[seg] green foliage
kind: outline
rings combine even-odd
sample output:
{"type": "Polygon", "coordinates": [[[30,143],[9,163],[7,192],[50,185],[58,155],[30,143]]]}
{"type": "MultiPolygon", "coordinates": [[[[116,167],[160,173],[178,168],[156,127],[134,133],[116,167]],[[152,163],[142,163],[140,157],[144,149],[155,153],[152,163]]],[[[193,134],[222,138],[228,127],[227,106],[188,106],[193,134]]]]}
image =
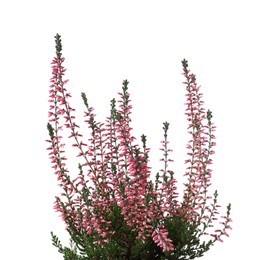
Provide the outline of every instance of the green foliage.
{"type": "Polygon", "coordinates": [[[172,239],[174,246],[174,251],[170,252],[165,252],[165,257],[172,260],[181,259],[194,259],[203,256],[204,253],[209,250],[209,247],[211,243],[211,239],[208,243],[202,243],[197,236],[197,228],[195,225],[191,224],[187,221],[178,216],[174,216],[170,218],[166,218],[165,222],[164,222],[166,226],[169,233],[169,237],[172,239]]]}
{"type": "Polygon", "coordinates": [[[208,251],[212,243],[212,239],[208,243],[202,242],[196,237],[197,233],[197,227],[189,224],[186,220],[182,221],[182,217],[175,216],[171,217],[165,217],[164,222],[165,226],[169,232],[169,236],[172,240],[174,245],[174,250],[163,252],[161,248],[155,244],[155,243],[149,236],[144,243],[136,239],[137,233],[132,231],[132,228],[126,225],[121,212],[121,209],[117,204],[113,206],[112,213],[109,219],[112,224],[112,229],[116,231],[116,232],[103,249],[93,243],[92,235],[82,234],[83,239],[81,243],[73,234],[71,236],[74,243],[83,244],[83,249],[79,249],[75,244],[73,248],[63,247],[58,238],[51,231],[53,245],[58,248],[58,252],[63,254],[65,260],[75,260],[98,259],[128,259],[132,260],[145,259],[165,259],[170,260],[185,259],[183,260],[194,259],[203,256],[206,251],[208,251]]]}

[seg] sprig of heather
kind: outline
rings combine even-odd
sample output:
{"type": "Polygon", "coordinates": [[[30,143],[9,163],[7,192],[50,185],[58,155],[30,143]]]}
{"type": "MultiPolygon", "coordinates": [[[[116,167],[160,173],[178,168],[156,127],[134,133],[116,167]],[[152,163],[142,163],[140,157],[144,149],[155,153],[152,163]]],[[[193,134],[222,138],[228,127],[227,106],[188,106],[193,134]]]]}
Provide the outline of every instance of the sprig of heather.
{"type": "MultiPolygon", "coordinates": [[[[185,174],[188,178],[188,182],[185,186],[183,206],[184,215],[189,222],[195,226],[197,239],[203,235],[207,235],[206,229],[214,227],[213,222],[217,220],[217,215],[219,214],[217,200],[218,194],[216,190],[213,196],[208,196],[208,189],[211,185],[211,179],[212,169],[209,168],[212,163],[211,155],[215,154],[213,147],[217,144],[214,141],[215,137],[213,133],[216,128],[212,121],[212,113],[209,109],[206,113],[203,104],[202,95],[200,92],[200,86],[197,86],[196,77],[188,68],[188,62],[184,60],[182,61],[183,69],[183,74],[186,79],[185,85],[187,90],[186,115],[189,122],[188,133],[192,136],[187,145],[189,159],[184,162],[187,164],[187,170],[185,174]],[[214,200],[211,204],[207,205],[209,200],[214,200]]],[[[222,218],[226,218],[227,221],[222,231],[216,229],[214,234],[209,234],[215,238],[215,240],[209,240],[209,244],[213,244],[217,238],[221,242],[220,235],[227,234],[226,229],[231,227],[227,224],[232,220],[229,218],[231,205],[229,203],[226,217],[222,215],[222,218]]]]}
{"type": "Polygon", "coordinates": [[[176,213],[178,207],[179,207],[177,187],[176,186],[176,180],[174,177],[174,172],[171,170],[169,170],[169,164],[174,161],[170,158],[170,153],[174,151],[168,147],[169,142],[167,132],[168,134],[169,124],[168,122],[164,122],[163,125],[164,135],[164,139],[162,142],[161,140],[162,146],[160,149],[163,153],[163,157],[159,160],[163,162],[164,166],[160,171],[161,175],[157,172],[156,177],[155,185],[156,183],[156,188],[159,192],[159,201],[164,212],[163,213],[165,216],[167,212],[170,218],[176,213]]]}
{"type": "MultiPolygon", "coordinates": [[[[60,118],[64,113],[64,109],[61,107],[65,104],[64,101],[64,97],[62,89],[67,82],[67,80],[63,81],[62,76],[64,75],[65,69],[62,65],[64,58],[61,57],[61,50],[62,50],[60,37],[57,33],[56,37],[56,56],[52,62],[52,73],[53,75],[50,81],[51,82],[49,94],[49,100],[50,104],[49,113],[49,122],[53,122],[54,126],[48,123],[47,127],[50,135],[50,140],[46,140],[51,144],[48,148],[50,151],[49,155],[57,176],[58,181],[60,181],[60,185],[65,192],[61,195],[66,197],[67,201],[67,206],[70,206],[70,209],[64,210],[62,216],[65,221],[66,219],[65,215],[69,211],[73,212],[74,210],[72,199],[72,194],[76,189],[76,188],[70,178],[68,169],[66,167],[65,161],[67,158],[63,155],[64,151],[65,144],[61,143],[62,137],[60,133],[64,128],[60,125],[60,118]]],[[[59,197],[56,197],[56,202],[55,209],[59,208],[59,204],[60,200],[59,197]]],[[[66,93],[67,97],[71,94],[66,93]]]]}
{"type": "Polygon", "coordinates": [[[172,149],[169,148],[168,134],[169,124],[165,121],[163,125],[164,135],[161,148],[163,167],[156,176],[155,185],[150,179],[149,155],[150,149],[146,144],[146,135],[141,135],[142,147],[135,143],[136,139],[132,134],[131,119],[132,108],[127,80],[124,80],[117,108],[115,99],[111,100],[110,114],[105,123],[97,122],[93,107],[89,106],[85,93],[81,94],[86,110],[84,116],[91,133],[87,143],[83,142],[78,126],[73,115],[74,110],[69,103],[70,94],[65,87],[68,81],[63,79],[64,73],[61,38],[59,34],[55,35],[56,48],[56,56],[52,62],[52,75],[50,89],[50,104],[48,129],[50,138],[49,155],[62,190],[61,198],[56,196],[54,207],[66,224],[66,228],[71,237],[71,248],[63,248],[57,237],[52,232],[52,242],[67,259],[136,259],[182,259],[191,259],[202,256],[217,240],[222,241],[221,236],[228,235],[227,231],[230,227],[230,203],[227,209],[227,215],[220,217],[225,220],[219,223],[224,227],[210,233],[211,239],[206,243],[201,241],[200,236],[209,234],[207,229],[213,228],[218,215],[217,190],[212,197],[208,195],[208,189],[211,184],[211,175],[212,171],[209,167],[212,162],[215,127],[212,122],[212,113],[204,110],[202,96],[197,85],[195,75],[189,72],[187,61],[182,61],[187,93],[186,113],[189,124],[188,131],[192,137],[187,146],[189,159],[186,160],[187,168],[185,175],[188,179],[181,204],[177,201],[178,195],[174,173],[170,168],[172,149]],[[65,163],[65,152],[61,134],[63,130],[62,125],[71,131],[69,137],[74,140],[73,146],[79,151],[77,157],[83,158],[83,162],[78,165],[78,176],[72,180],[65,163]],[[209,200],[213,202],[208,205],[209,200]]]}
{"type": "Polygon", "coordinates": [[[139,146],[133,143],[135,139],[131,134],[132,127],[130,127],[131,117],[130,117],[132,106],[130,103],[130,95],[128,92],[128,81],[124,80],[122,88],[123,92],[118,94],[121,96],[119,101],[120,105],[116,115],[117,122],[116,126],[117,138],[119,142],[119,153],[118,157],[122,159],[119,161],[122,171],[122,181],[123,193],[117,199],[118,204],[122,209],[122,214],[124,214],[128,226],[133,227],[132,232],[137,231],[138,233],[136,239],[140,239],[144,244],[146,237],[151,235],[153,227],[150,220],[156,218],[154,203],[150,199],[156,198],[150,193],[153,192],[151,184],[148,180],[150,176],[150,167],[148,167],[148,155],[150,149],[146,147],[146,137],[142,135],[143,148],[142,152],[139,146]]]}
{"type": "MultiPolygon", "coordinates": [[[[67,197],[67,202],[62,202],[60,198],[56,196],[55,209],[61,213],[61,217],[66,223],[66,228],[70,234],[79,236],[83,231],[88,234],[92,234],[97,236],[95,243],[102,244],[102,241],[107,242],[108,232],[108,222],[102,216],[102,211],[108,207],[103,205],[109,205],[109,201],[105,198],[96,195],[96,190],[104,193],[104,183],[100,182],[100,176],[103,172],[103,164],[97,162],[97,158],[101,154],[96,152],[102,149],[103,142],[101,137],[102,131],[100,128],[100,124],[96,124],[92,132],[93,138],[90,146],[85,150],[86,144],[79,139],[83,136],[78,131],[79,126],[75,123],[75,117],[71,113],[76,110],[69,105],[68,98],[72,96],[66,90],[65,85],[69,80],[63,80],[65,69],[62,64],[65,60],[61,53],[62,47],[60,35],[55,36],[56,42],[56,56],[52,62],[52,69],[53,77],[51,78],[50,103],[50,110],[55,112],[49,112],[49,122],[55,122],[55,128],[48,122],[48,129],[50,134],[51,140],[47,140],[52,143],[49,149],[53,151],[49,154],[52,158],[52,163],[56,163],[55,167],[59,168],[56,172],[61,183],[60,186],[66,191],[60,195],[67,197]],[[68,170],[64,168],[66,157],[60,157],[60,154],[66,152],[60,149],[64,147],[64,144],[59,144],[62,137],[58,132],[63,129],[60,126],[60,115],[64,121],[64,126],[70,130],[70,136],[67,138],[73,138],[74,142],[72,146],[78,148],[79,152],[78,157],[82,156],[85,160],[85,163],[79,165],[79,172],[78,177],[73,180],[70,179],[68,170]],[[84,179],[82,168],[84,166],[88,166],[90,171],[88,175],[97,189],[91,192],[94,189],[86,184],[90,181],[84,179]],[[90,213],[92,208],[93,214],[90,213]]],[[[93,109],[89,108],[88,116],[94,116],[90,114],[93,109]]],[[[81,245],[85,244],[82,240],[81,245]]]]}

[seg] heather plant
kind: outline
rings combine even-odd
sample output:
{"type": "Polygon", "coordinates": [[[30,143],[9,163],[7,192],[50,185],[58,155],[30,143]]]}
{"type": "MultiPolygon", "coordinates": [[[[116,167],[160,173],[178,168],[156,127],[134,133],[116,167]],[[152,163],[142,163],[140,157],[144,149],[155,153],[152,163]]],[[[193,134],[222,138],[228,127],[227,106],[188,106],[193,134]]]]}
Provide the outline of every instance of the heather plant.
{"type": "Polygon", "coordinates": [[[123,81],[122,88],[118,101],[112,99],[110,103],[110,115],[104,123],[97,121],[92,107],[89,106],[85,93],[81,94],[86,111],[84,117],[90,131],[89,139],[85,141],[75,120],[74,111],[69,102],[71,95],[66,88],[68,80],[64,79],[65,70],[63,63],[61,37],[57,33],[55,37],[56,47],[56,55],[52,62],[52,75],[49,93],[49,121],[47,126],[49,133],[49,154],[53,168],[62,191],[61,196],[56,196],[54,208],[60,215],[66,225],[66,229],[70,236],[70,247],[64,247],[57,236],[51,232],[52,242],[66,260],[95,259],[193,259],[201,256],[213,246],[216,241],[222,241],[223,235],[228,236],[227,231],[230,227],[230,203],[227,207],[226,215],[219,217],[223,220],[218,222],[219,208],[217,201],[218,195],[217,191],[210,197],[209,192],[212,170],[209,166],[213,163],[211,157],[214,153],[215,139],[211,111],[205,111],[200,88],[197,84],[195,75],[190,73],[187,60],[182,61],[186,90],[186,115],[189,123],[188,130],[190,137],[187,147],[186,171],[184,175],[186,179],[185,188],[181,202],[179,201],[174,172],[169,168],[172,161],[170,155],[172,151],[169,147],[168,134],[169,126],[168,122],[163,122],[163,138],[161,147],[163,168],[154,176],[156,181],[152,181],[151,170],[149,163],[150,148],[147,147],[145,134],[141,136],[141,146],[132,134],[131,121],[132,108],[127,80],[123,81]],[[79,151],[78,156],[84,161],[78,164],[78,173],[73,178],[66,165],[65,146],[62,135],[63,127],[68,128],[69,138],[73,139],[73,147],[79,151]]]}

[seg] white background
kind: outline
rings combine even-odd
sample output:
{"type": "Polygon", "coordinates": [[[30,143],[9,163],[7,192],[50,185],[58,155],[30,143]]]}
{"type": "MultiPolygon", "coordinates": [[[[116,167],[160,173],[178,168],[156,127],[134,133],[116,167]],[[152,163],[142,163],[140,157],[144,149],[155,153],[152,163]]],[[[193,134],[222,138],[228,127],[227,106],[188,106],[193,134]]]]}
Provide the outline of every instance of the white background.
{"type": "MultiPolygon", "coordinates": [[[[201,260],[273,259],[273,161],[273,76],[274,46],[273,29],[274,21],[272,1],[213,1],[207,0],[193,1],[128,1],[59,1],[10,1],[0,2],[0,75],[1,187],[0,191],[1,205],[0,223],[1,259],[43,259],[62,260],[61,256],[51,244],[50,231],[54,231],[61,239],[64,245],[68,245],[63,223],[53,209],[54,196],[58,194],[57,182],[50,165],[46,149],[48,136],[46,127],[47,121],[49,80],[51,76],[50,63],[55,54],[54,37],[56,33],[62,34],[63,50],[67,71],[66,78],[70,79],[68,87],[73,96],[71,103],[77,110],[79,125],[83,122],[83,105],[79,94],[86,91],[90,105],[94,106],[99,120],[103,120],[108,115],[110,98],[117,97],[123,80],[128,78],[133,108],[134,133],[137,138],[143,133],[148,136],[148,146],[152,147],[151,164],[154,174],[160,167],[158,160],[160,154],[158,150],[162,136],[162,122],[167,121],[171,124],[170,139],[175,161],[173,168],[179,180],[179,189],[183,188],[184,161],[186,157],[187,125],[184,109],[185,97],[181,64],[181,59],[188,59],[191,70],[195,73],[204,95],[205,107],[212,110],[217,130],[217,144],[213,167],[213,188],[219,191],[219,200],[224,214],[227,203],[232,202],[232,230],[229,238],[224,238],[224,243],[217,243],[201,260]]],[[[78,164],[75,159],[71,165],[78,164]]]]}

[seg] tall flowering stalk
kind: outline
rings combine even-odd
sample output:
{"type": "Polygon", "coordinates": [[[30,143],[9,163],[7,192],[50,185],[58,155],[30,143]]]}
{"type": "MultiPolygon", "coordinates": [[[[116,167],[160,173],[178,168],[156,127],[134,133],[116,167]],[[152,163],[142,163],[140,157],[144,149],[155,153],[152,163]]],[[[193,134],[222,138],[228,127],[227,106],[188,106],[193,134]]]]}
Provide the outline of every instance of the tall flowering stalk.
{"type": "Polygon", "coordinates": [[[187,60],[182,60],[183,74],[186,79],[187,101],[186,115],[189,122],[188,131],[192,139],[187,143],[188,155],[186,173],[187,182],[181,203],[177,200],[178,195],[174,173],[169,167],[171,162],[168,135],[169,124],[164,121],[163,126],[164,134],[161,148],[163,167],[156,175],[155,183],[151,181],[149,162],[149,154],[150,150],[146,145],[146,136],[141,136],[142,146],[138,145],[132,133],[131,122],[131,113],[132,107],[128,87],[128,81],[124,80],[117,107],[115,99],[111,100],[110,115],[103,124],[95,120],[94,109],[89,106],[86,95],[82,92],[82,97],[86,110],[85,114],[86,122],[90,130],[90,138],[85,142],[75,119],[74,111],[69,102],[71,96],[66,87],[68,81],[63,78],[66,70],[63,65],[61,37],[57,33],[55,37],[56,47],[56,56],[52,62],[52,75],[49,96],[49,121],[47,126],[50,136],[48,149],[53,169],[62,190],[61,196],[56,196],[54,208],[60,215],[70,236],[70,247],[63,247],[57,236],[51,232],[53,245],[57,247],[59,252],[68,260],[93,259],[192,259],[202,256],[217,241],[222,241],[224,235],[228,236],[227,231],[230,227],[230,204],[228,205],[226,215],[220,217],[224,220],[219,223],[219,229],[213,229],[218,218],[217,190],[212,197],[208,195],[212,170],[209,168],[212,161],[211,157],[215,145],[213,133],[216,129],[212,122],[212,113],[204,110],[202,96],[197,85],[195,75],[189,72],[187,60]],[[72,146],[79,151],[78,157],[82,157],[83,162],[78,164],[78,172],[77,177],[73,178],[66,166],[65,145],[62,135],[63,126],[69,130],[69,136],[74,142],[72,146]],[[202,235],[209,238],[202,241],[202,235]]]}

